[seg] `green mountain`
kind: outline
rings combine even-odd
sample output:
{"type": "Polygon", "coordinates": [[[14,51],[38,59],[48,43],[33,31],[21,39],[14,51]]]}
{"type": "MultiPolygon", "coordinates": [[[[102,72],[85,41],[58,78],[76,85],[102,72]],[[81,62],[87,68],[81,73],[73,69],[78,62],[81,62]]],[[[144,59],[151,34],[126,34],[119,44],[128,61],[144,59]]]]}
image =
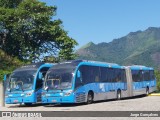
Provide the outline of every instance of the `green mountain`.
{"type": "Polygon", "coordinates": [[[78,56],[79,54],[79,59],[95,60],[108,62],[117,63],[123,65],[130,65],[137,64],[155,67],[157,68],[158,66],[160,69],[160,28],[151,27],[144,31],[142,31],[132,32],[125,36],[117,39],[115,39],[111,42],[107,43],[103,42],[104,43],[95,44],[91,42],[86,45],[78,50],[77,51],[78,56]]]}

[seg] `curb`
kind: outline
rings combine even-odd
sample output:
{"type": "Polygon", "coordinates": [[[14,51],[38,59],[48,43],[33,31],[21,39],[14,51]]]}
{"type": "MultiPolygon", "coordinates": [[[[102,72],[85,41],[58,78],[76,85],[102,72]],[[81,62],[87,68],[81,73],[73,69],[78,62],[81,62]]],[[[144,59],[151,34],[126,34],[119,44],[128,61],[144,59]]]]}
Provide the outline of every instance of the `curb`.
{"type": "Polygon", "coordinates": [[[147,96],[160,96],[160,93],[152,93],[147,96]]]}

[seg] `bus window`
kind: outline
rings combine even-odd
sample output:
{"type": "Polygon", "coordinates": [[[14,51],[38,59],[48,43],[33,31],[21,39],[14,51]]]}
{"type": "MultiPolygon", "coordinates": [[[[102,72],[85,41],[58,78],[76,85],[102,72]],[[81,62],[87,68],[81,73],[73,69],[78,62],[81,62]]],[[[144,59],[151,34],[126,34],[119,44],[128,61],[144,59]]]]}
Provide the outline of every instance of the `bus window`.
{"type": "Polygon", "coordinates": [[[81,66],[80,69],[82,76],[82,82],[85,84],[90,83],[94,81],[93,76],[93,72],[91,68],[89,67],[91,66],[81,66]]]}
{"type": "Polygon", "coordinates": [[[132,78],[134,82],[136,82],[143,81],[143,77],[142,70],[132,70],[132,78]]]}
{"type": "Polygon", "coordinates": [[[150,80],[154,80],[155,79],[154,70],[151,70],[150,73],[150,80]]]}
{"type": "Polygon", "coordinates": [[[126,82],[127,81],[126,78],[125,70],[123,70],[125,69],[121,70],[121,78],[122,82],[126,82]]]}
{"type": "Polygon", "coordinates": [[[145,70],[144,72],[143,70],[143,78],[145,81],[150,80],[150,75],[149,70],[145,70]]]}
{"type": "Polygon", "coordinates": [[[143,81],[143,77],[142,70],[140,70],[139,73],[139,81],[143,81]]]}
{"type": "Polygon", "coordinates": [[[95,82],[99,82],[99,76],[96,76],[95,78],[95,82]]]}
{"type": "Polygon", "coordinates": [[[115,82],[121,82],[121,69],[115,69],[115,82]]]}
{"type": "Polygon", "coordinates": [[[100,67],[100,74],[101,72],[100,81],[103,82],[109,82],[108,79],[108,69],[104,67],[100,67]]]}
{"type": "Polygon", "coordinates": [[[78,70],[76,75],[75,88],[76,88],[82,85],[83,81],[82,83],[83,79],[82,81],[82,76],[80,70],[78,70]]]}
{"type": "Polygon", "coordinates": [[[132,78],[134,82],[137,82],[139,78],[139,74],[137,73],[140,71],[136,70],[132,70],[132,78]]]}
{"type": "Polygon", "coordinates": [[[91,66],[90,69],[92,70],[90,70],[92,74],[91,75],[90,77],[94,77],[91,79],[91,82],[99,82],[100,76],[100,72],[99,67],[95,66],[91,66]]]}

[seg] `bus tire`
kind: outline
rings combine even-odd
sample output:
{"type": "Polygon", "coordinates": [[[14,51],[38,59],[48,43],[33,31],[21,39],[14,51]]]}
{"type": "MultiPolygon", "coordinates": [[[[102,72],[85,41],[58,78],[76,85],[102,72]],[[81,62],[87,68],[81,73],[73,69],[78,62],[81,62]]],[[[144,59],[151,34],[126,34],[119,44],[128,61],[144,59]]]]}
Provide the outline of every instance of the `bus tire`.
{"type": "Polygon", "coordinates": [[[91,92],[89,92],[87,98],[87,104],[91,104],[93,101],[93,93],[91,92]]]}
{"type": "Polygon", "coordinates": [[[146,95],[149,95],[149,88],[147,86],[146,91],[146,95]]]}
{"type": "Polygon", "coordinates": [[[120,100],[121,98],[121,91],[119,89],[117,92],[117,100],[120,100]]]}

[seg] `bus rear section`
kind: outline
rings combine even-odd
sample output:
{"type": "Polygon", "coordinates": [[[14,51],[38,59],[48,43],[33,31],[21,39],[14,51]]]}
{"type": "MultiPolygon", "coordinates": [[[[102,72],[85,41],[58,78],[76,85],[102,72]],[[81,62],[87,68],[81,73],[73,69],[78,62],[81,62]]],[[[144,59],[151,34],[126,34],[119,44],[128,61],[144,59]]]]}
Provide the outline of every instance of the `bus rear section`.
{"type": "Polygon", "coordinates": [[[133,65],[135,66],[131,66],[129,67],[131,74],[130,72],[132,79],[132,92],[133,92],[132,94],[133,96],[145,94],[149,95],[148,94],[155,91],[156,89],[156,79],[154,73],[154,69],[150,67],[143,66],[133,65]]]}
{"type": "Polygon", "coordinates": [[[41,95],[43,83],[45,75],[49,68],[53,66],[55,64],[47,63],[34,63],[32,64],[23,66],[14,70],[7,80],[6,80],[5,101],[6,104],[23,104],[30,105],[33,103],[40,103],[41,101],[41,95]]]}

